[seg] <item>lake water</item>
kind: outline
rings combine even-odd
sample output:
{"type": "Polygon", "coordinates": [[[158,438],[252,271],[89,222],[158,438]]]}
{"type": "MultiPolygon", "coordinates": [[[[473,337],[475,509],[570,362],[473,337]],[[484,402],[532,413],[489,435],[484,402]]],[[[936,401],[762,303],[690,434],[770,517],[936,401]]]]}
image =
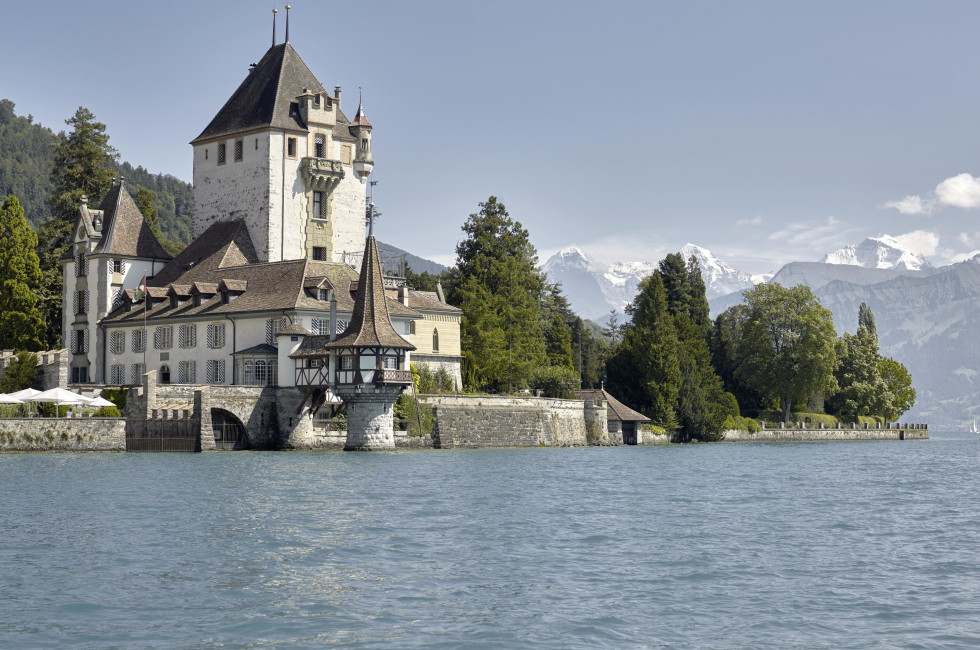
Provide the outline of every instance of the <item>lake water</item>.
{"type": "Polygon", "coordinates": [[[620,448],[428,451],[382,453],[0,454],[0,648],[314,647],[332,645],[372,648],[780,647],[968,647],[980,644],[980,435],[934,433],[930,441],[822,443],[724,444],[620,448]]]}

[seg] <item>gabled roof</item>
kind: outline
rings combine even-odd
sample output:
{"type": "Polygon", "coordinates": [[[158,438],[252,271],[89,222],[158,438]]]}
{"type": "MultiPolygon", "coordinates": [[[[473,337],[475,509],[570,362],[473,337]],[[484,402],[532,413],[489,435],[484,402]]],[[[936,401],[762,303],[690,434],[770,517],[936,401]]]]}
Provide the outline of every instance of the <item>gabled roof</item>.
{"type": "Polygon", "coordinates": [[[627,421],[644,422],[651,421],[649,418],[626,406],[620,402],[604,389],[576,390],[575,393],[576,399],[593,401],[604,400],[607,402],[607,421],[627,421]]]}
{"type": "MultiPolygon", "coordinates": [[[[181,252],[147,283],[151,286],[165,286],[181,278],[183,282],[188,283],[203,275],[221,268],[244,265],[257,262],[257,257],[246,225],[242,219],[215,223],[181,252]]],[[[209,277],[203,281],[216,281],[209,277]]]]}
{"type": "Polygon", "coordinates": [[[255,128],[271,128],[291,130],[306,130],[306,126],[300,115],[295,98],[308,90],[314,92],[325,92],[323,87],[289,43],[282,43],[270,48],[204,130],[191,144],[212,138],[255,128]]]}
{"type": "MultiPolygon", "coordinates": [[[[98,240],[92,254],[105,254],[123,257],[170,260],[171,256],[162,246],[143,217],[129,193],[121,184],[113,186],[103,199],[97,210],[88,210],[86,205],[80,206],[79,221],[85,225],[88,236],[98,240]],[[96,217],[102,218],[102,227],[100,233],[95,233],[90,220],[96,217]]],[[[69,248],[68,257],[72,253],[69,248]]]]}

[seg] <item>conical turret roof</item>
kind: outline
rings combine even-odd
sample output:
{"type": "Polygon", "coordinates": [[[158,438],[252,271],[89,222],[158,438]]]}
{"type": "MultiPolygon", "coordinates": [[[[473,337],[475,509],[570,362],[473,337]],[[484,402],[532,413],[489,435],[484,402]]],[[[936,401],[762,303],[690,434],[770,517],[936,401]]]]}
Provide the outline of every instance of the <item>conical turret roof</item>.
{"type": "Polygon", "coordinates": [[[382,276],[382,269],[376,239],[372,234],[367,239],[360,272],[358,288],[350,323],[335,341],[328,343],[324,348],[375,347],[385,347],[412,350],[417,349],[397,333],[391,323],[387,307],[382,276]]]}

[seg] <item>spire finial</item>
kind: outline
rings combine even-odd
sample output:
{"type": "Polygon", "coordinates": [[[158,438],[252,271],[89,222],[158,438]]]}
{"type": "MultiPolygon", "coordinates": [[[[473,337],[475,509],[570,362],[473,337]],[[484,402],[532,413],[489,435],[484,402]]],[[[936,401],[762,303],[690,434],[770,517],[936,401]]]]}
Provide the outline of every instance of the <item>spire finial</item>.
{"type": "Polygon", "coordinates": [[[286,13],[286,18],[285,39],[285,43],[289,43],[289,12],[292,6],[288,5],[285,5],[286,13]]]}
{"type": "Polygon", "coordinates": [[[373,237],[373,231],[375,216],[375,206],[373,200],[369,205],[369,214],[368,218],[369,226],[368,237],[373,237]]]}
{"type": "Polygon", "coordinates": [[[273,48],[276,44],[276,16],[279,11],[275,8],[272,9],[273,17],[272,42],[273,48]]]}

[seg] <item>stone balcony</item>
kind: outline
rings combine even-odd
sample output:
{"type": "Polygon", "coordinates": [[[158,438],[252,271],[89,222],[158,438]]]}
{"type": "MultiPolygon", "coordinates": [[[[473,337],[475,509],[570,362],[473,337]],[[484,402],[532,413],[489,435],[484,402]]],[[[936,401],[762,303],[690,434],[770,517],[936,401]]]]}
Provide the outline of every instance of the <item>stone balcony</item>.
{"type": "Polygon", "coordinates": [[[323,158],[307,157],[302,159],[302,172],[308,188],[312,190],[330,192],[344,177],[345,173],[340,161],[323,158]]]}

